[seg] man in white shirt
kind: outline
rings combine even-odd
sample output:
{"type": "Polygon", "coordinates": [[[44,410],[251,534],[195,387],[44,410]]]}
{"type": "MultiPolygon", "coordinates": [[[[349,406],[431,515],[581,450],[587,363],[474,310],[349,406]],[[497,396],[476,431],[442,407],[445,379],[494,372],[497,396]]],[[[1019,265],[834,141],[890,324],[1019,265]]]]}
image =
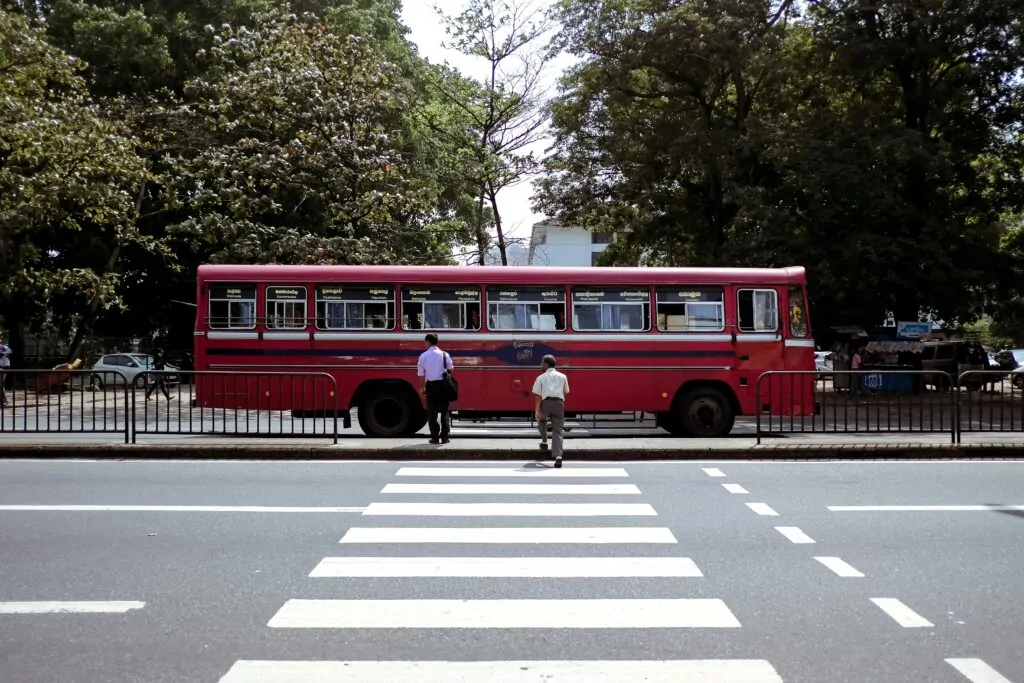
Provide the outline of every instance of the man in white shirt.
{"type": "Polygon", "coordinates": [[[424,336],[428,347],[418,358],[417,373],[421,380],[421,392],[426,398],[429,418],[430,444],[450,443],[450,429],[449,402],[445,387],[444,376],[446,372],[453,370],[453,363],[450,356],[438,347],[438,338],[436,334],[431,333],[424,336]]]}
{"type": "Polygon", "coordinates": [[[555,467],[559,469],[562,465],[563,449],[564,401],[569,392],[568,378],[556,369],[556,358],[549,354],[542,359],[542,367],[544,371],[535,381],[532,392],[535,400],[535,413],[541,437],[541,450],[547,450],[547,422],[550,421],[552,430],[552,451],[555,461],[555,467]]]}

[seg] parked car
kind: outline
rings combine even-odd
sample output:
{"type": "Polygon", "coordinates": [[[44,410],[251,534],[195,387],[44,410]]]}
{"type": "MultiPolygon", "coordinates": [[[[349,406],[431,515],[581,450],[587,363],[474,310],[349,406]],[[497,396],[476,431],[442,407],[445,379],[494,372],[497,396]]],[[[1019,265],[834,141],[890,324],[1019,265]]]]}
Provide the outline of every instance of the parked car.
{"type": "Polygon", "coordinates": [[[1016,369],[1011,372],[1011,375],[1013,386],[1024,391],[1024,349],[1015,349],[1011,351],[1018,366],[1016,369]]]}
{"type": "MultiPolygon", "coordinates": [[[[152,382],[154,375],[144,375],[143,373],[151,371],[155,359],[147,354],[129,353],[103,355],[99,358],[93,366],[92,385],[102,389],[107,384],[123,384],[121,377],[114,373],[121,373],[130,385],[137,388],[146,387],[147,380],[152,382]]],[[[180,379],[174,374],[169,374],[164,376],[169,385],[176,385],[180,379]]],[[[170,373],[181,369],[168,363],[165,370],[170,373]]]]}

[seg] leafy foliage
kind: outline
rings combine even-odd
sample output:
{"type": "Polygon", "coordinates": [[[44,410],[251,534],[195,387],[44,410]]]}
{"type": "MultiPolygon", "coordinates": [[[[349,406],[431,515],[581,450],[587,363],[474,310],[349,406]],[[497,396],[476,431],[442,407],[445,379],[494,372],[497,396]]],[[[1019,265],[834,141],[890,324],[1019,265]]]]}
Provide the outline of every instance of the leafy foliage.
{"type": "Polygon", "coordinates": [[[840,323],[879,324],[888,311],[908,320],[927,310],[950,322],[971,320],[989,306],[1012,259],[1000,246],[1002,213],[1020,202],[1020,83],[1020,2],[939,2],[831,0],[811,4],[805,18],[790,1],[676,3],[668,0],[564,0],[562,42],[582,60],[564,79],[565,92],[553,108],[556,145],[540,187],[539,207],[568,221],[621,235],[607,257],[614,262],[646,262],[682,265],[808,265],[817,328],[840,323]]]}
{"type": "Polygon", "coordinates": [[[210,249],[214,260],[236,262],[391,263],[436,262],[450,256],[444,234],[435,231],[437,188],[415,154],[407,154],[403,116],[410,99],[397,69],[368,42],[353,36],[339,35],[315,17],[272,16],[256,30],[226,28],[217,35],[210,56],[213,66],[208,76],[191,82],[186,90],[195,103],[187,108],[195,130],[203,130],[211,141],[196,157],[183,157],[170,187],[177,200],[187,206],[190,217],[173,228],[210,249]]]}
{"type": "Polygon", "coordinates": [[[80,72],[82,64],[48,43],[43,31],[18,14],[0,10],[0,302],[8,328],[17,336],[20,323],[40,322],[48,314],[56,313],[64,324],[70,322],[79,307],[93,301],[106,308],[118,303],[116,275],[104,267],[109,250],[121,245],[152,246],[135,228],[136,190],[147,174],[144,162],[136,155],[129,133],[105,116],[104,111],[91,101],[80,72]]]}

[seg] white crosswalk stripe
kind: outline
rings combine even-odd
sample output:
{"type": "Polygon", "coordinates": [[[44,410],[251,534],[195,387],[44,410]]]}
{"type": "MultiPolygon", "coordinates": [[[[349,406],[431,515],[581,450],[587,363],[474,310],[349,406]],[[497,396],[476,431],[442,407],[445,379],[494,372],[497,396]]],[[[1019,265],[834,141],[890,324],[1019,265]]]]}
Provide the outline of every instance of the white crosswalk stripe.
{"type": "Polygon", "coordinates": [[[238,661],[219,683],[252,683],[256,681],[279,683],[366,683],[370,681],[386,681],[390,683],[478,683],[484,681],[499,683],[542,683],[549,680],[558,683],[634,683],[641,680],[650,683],[782,683],[782,679],[767,660],[727,660],[627,661],[490,661],[486,662],[404,661],[238,661]]]}
{"type": "Polygon", "coordinates": [[[477,557],[331,557],[323,559],[309,576],[314,578],[339,577],[445,577],[564,578],[661,577],[688,578],[704,576],[691,559],[678,557],[477,557]]]}
{"type": "Polygon", "coordinates": [[[345,544],[383,544],[392,543],[415,544],[652,544],[676,544],[678,541],[670,529],[663,527],[476,527],[444,527],[440,528],[406,527],[393,528],[353,527],[348,530],[339,542],[345,544]]]}
{"type": "MultiPolygon", "coordinates": [[[[267,680],[282,683],[385,681],[393,683],[538,683],[551,680],[561,683],[690,682],[781,683],[782,679],[769,661],[761,659],[692,659],[636,661],[536,660],[525,643],[517,648],[517,632],[538,630],[684,629],[737,630],[743,625],[723,598],[690,594],[686,587],[705,578],[698,558],[685,557],[671,528],[642,523],[659,515],[650,503],[628,501],[644,494],[638,485],[598,481],[629,477],[624,467],[509,468],[483,464],[475,467],[401,467],[395,474],[406,482],[387,483],[362,514],[391,524],[352,527],[340,538],[338,556],[324,557],[308,574],[317,587],[346,586],[341,600],[318,595],[286,600],[265,625],[274,631],[343,630],[356,634],[370,630],[380,633],[380,659],[372,661],[243,659],[233,664],[220,683],[267,680]],[[490,661],[390,661],[393,631],[414,629],[490,633],[502,630],[503,653],[488,653],[490,661]],[[465,599],[458,599],[458,581],[497,579],[514,582],[540,582],[549,591],[540,598],[529,590],[494,593],[499,584],[475,582],[465,599]],[[651,591],[622,595],[613,582],[651,582],[651,591]],[[574,581],[572,592],[550,594],[552,582],[574,581]],[[600,497],[601,502],[567,502],[577,496],[600,497]],[[555,483],[559,479],[587,479],[595,483],[555,483]],[[379,586],[363,598],[360,586],[379,586]],[[380,581],[393,581],[392,588],[380,592],[380,581]],[[431,599],[435,585],[445,593],[431,599]],[[488,524],[478,524],[481,517],[496,518],[488,524]],[[501,527],[502,518],[520,523],[501,527]],[[580,525],[567,524],[569,518],[579,519],[580,525]]],[[[735,484],[726,488],[741,493],[735,484]]]]}

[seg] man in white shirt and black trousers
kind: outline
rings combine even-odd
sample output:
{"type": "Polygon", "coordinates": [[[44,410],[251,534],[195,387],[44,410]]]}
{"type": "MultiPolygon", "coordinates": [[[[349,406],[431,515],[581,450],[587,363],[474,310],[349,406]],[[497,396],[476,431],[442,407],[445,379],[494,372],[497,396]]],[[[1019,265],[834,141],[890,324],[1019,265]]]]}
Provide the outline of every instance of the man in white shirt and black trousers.
{"type": "Polygon", "coordinates": [[[556,468],[561,468],[563,453],[564,401],[569,392],[568,378],[556,369],[556,358],[549,354],[543,357],[541,367],[545,370],[535,381],[533,388],[535,403],[535,412],[541,437],[541,450],[547,450],[547,422],[550,421],[552,432],[552,451],[556,468]]]}
{"type": "Polygon", "coordinates": [[[446,391],[444,378],[446,371],[453,371],[453,363],[450,355],[439,348],[437,334],[429,333],[424,337],[428,347],[418,358],[417,371],[421,381],[421,392],[426,398],[429,418],[430,444],[450,443],[449,399],[446,391]]]}

